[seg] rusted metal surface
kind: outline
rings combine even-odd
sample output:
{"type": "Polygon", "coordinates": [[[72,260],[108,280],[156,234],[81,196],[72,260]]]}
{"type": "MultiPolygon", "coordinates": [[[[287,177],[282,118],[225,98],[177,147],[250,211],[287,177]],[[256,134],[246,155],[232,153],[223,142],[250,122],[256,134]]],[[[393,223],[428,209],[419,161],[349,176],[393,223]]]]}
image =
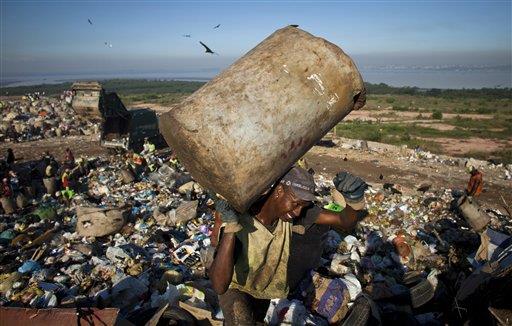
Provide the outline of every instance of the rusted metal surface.
{"type": "Polygon", "coordinates": [[[469,225],[476,231],[480,231],[487,226],[491,219],[489,215],[485,213],[481,207],[470,197],[462,197],[459,201],[459,208],[461,213],[469,225]]]}
{"type": "Polygon", "coordinates": [[[100,116],[100,112],[98,109],[100,102],[100,97],[103,91],[101,85],[97,82],[77,82],[72,85],[72,89],[75,94],[72,101],[72,106],[77,113],[83,114],[87,116],[91,115],[100,116]]]}
{"type": "Polygon", "coordinates": [[[239,211],[245,211],[255,199],[353,109],[363,106],[365,102],[365,93],[363,81],[352,60],[336,45],[294,27],[286,27],[275,32],[240,59],[176,107],[161,116],[160,122],[165,139],[194,177],[204,186],[222,195],[239,211]]]}
{"type": "Polygon", "coordinates": [[[56,326],[83,325],[100,325],[104,326],[115,325],[132,325],[132,324],[118,318],[119,313],[119,309],[113,308],[100,309],[94,308],[85,308],[81,309],[67,308],[42,309],[24,308],[16,308],[0,307],[0,326],[17,326],[15,325],[45,326],[49,325],[56,326]]]}

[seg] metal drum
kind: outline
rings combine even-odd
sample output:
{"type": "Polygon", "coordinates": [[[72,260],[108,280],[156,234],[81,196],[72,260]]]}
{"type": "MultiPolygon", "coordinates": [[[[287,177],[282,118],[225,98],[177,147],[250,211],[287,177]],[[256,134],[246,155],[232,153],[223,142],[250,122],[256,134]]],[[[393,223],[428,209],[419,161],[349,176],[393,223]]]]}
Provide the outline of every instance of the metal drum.
{"type": "Polygon", "coordinates": [[[291,26],[275,32],[220,74],[173,109],[161,116],[160,127],[167,142],[176,152],[181,161],[201,185],[224,196],[237,210],[244,211],[271,185],[332,128],[354,109],[362,107],[365,102],[365,90],[362,78],[352,60],[336,45],[291,26]]]}

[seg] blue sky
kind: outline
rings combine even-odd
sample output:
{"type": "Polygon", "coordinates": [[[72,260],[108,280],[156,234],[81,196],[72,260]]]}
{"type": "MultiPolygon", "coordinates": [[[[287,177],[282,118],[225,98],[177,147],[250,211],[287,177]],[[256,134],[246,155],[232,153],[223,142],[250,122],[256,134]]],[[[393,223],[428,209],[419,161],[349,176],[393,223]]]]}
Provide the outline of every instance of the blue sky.
{"type": "Polygon", "coordinates": [[[1,57],[2,75],[11,76],[39,73],[66,73],[112,71],[204,70],[222,68],[249,50],[278,28],[291,24],[299,24],[302,29],[337,44],[353,57],[360,66],[395,64],[418,65],[448,64],[485,65],[511,65],[511,1],[229,1],[111,1],[107,0],[81,1],[47,1],[1,0],[1,57]],[[204,53],[199,40],[209,45],[220,56],[210,56],[204,53]],[[182,34],[191,34],[193,38],[184,38],[182,34]],[[112,43],[112,47],[105,46],[104,42],[112,43]],[[221,24],[220,28],[212,29],[216,24],[221,24]],[[86,20],[91,18],[93,26],[86,20]]]}

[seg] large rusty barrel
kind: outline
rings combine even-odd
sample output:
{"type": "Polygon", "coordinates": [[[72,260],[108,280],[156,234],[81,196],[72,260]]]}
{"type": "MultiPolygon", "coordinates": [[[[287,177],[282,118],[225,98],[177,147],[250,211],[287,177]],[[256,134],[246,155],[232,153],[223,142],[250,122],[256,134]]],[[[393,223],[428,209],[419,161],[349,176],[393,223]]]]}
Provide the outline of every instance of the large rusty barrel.
{"type": "Polygon", "coordinates": [[[336,45],[292,26],[276,31],[237,61],[177,106],[160,117],[160,127],[167,142],[175,151],[186,168],[201,185],[224,196],[237,210],[244,211],[273,183],[332,128],[350,112],[363,106],[365,102],[365,90],[362,78],[352,60],[336,45]]]}

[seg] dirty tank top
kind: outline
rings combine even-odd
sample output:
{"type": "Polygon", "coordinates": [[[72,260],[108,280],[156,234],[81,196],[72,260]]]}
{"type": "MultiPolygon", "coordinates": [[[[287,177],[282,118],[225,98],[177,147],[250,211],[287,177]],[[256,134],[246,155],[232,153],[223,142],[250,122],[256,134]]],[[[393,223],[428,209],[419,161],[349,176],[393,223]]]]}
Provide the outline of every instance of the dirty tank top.
{"type": "Polygon", "coordinates": [[[241,231],[237,232],[236,236],[242,246],[240,253],[236,258],[233,275],[230,288],[238,289],[251,295],[256,298],[261,299],[283,298],[287,297],[289,290],[289,286],[287,280],[287,268],[290,249],[290,245],[292,229],[292,224],[279,219],[273,233],[269,230],[255,218],[246,213],[239,216],[239,222],[243,227],[241,231]]]}

